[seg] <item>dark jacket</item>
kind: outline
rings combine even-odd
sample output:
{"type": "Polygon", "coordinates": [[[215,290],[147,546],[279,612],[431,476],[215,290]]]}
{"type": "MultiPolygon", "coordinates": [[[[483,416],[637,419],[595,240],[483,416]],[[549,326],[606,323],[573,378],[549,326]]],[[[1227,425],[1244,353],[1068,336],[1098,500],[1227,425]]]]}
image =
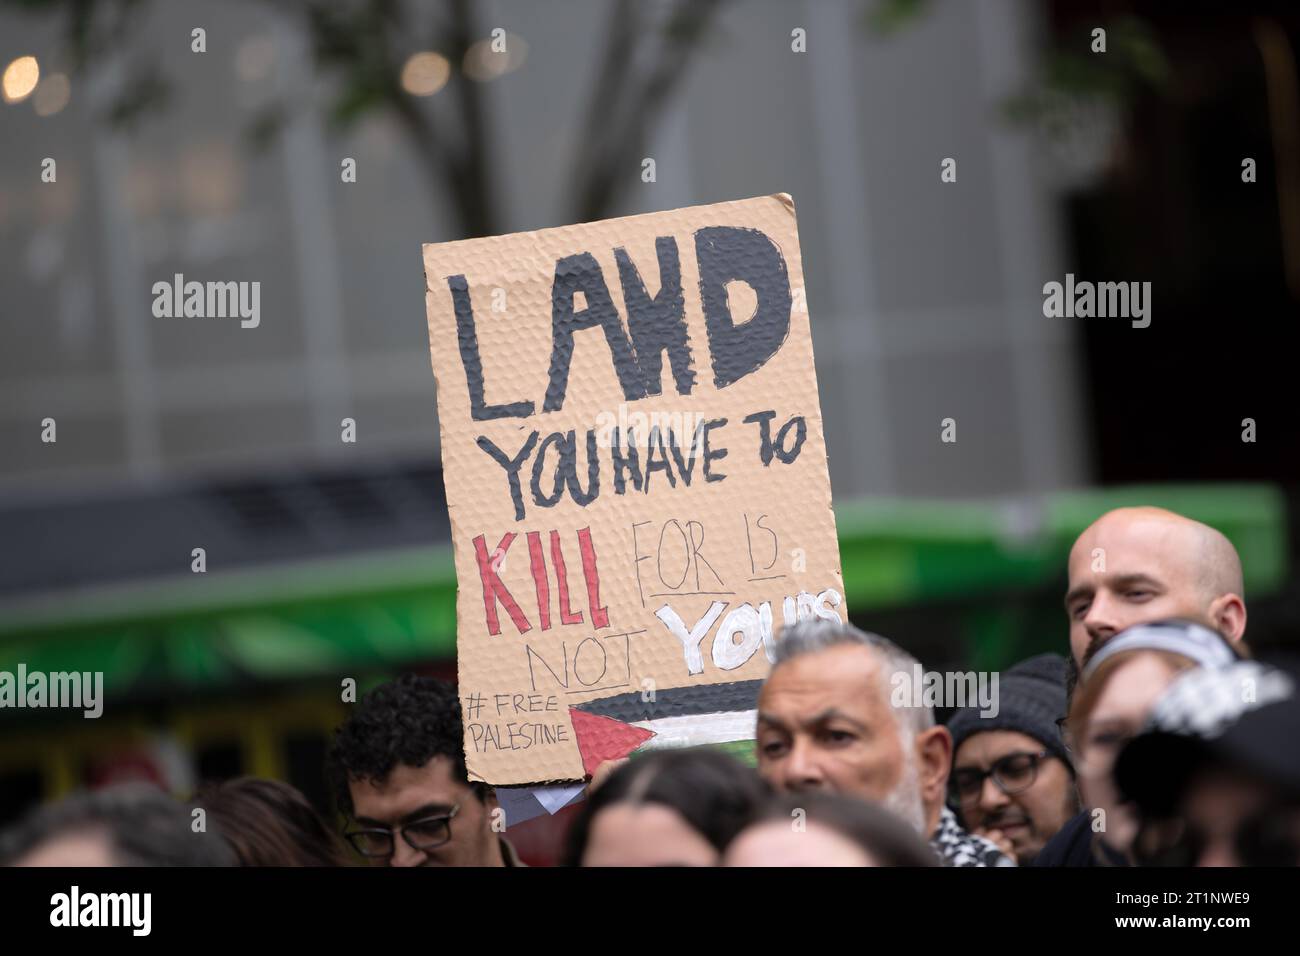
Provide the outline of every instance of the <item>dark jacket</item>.
{"type": "Polygon", "coordinates": [[[1033,861],[1032,867],[1123,866],[1130,865],[1122,857],[1097,840],[1091,826],[1091,810],[1084,810],[1068,821],[1048,842],[1033,861]]]}

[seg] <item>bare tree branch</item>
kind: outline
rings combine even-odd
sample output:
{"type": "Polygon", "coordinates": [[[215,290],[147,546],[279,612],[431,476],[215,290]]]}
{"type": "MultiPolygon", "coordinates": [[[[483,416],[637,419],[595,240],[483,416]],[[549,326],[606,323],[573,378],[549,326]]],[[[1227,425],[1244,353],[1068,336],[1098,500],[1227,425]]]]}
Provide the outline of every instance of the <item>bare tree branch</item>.
{"type": "MultiPolygon", "coordinates": [[[[625,102],[610,103],[602,117],[593,107],[586,142],[580,142],[579,149],[587,149],[600,160],[577,183],[575,205],[579,222],[599,219],[608,214],[619,189],[619,182],[629,180],[676,87],[684,80],[688,61],[705,35],[724,0],[680,0],[666,20],[656,62],[650,67],[642,81],[623,97],[625,102]]],[[[617,60],[607,57],[606,70],[629,73],[630,56],[617,60]]],[[[619,36],[627,26],[611,24],[611,50],[619,41],[619,36]]],[[[626,89],[627,77],[602,77],[626,89]]],[[[616,18],[627,13],[621,8],[614,13],[616,18]]],[[[592,95],[600,99],[602,93],[597,89],[592,95]]]]}

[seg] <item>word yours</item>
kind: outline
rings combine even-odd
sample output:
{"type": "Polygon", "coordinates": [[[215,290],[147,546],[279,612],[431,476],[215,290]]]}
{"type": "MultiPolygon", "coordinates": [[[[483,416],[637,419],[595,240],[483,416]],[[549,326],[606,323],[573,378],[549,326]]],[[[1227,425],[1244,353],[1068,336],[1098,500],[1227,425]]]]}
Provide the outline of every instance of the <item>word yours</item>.
{"type": "MultiPolygon", "coordinates": [[[[711,648],[712,661],[720,670],[733,670],[747,662],[762,645],[770,663],[775,663],[775,642],[771,601],[763,601],[757,607],[747,602],[731,610],[718,625],[711,648]]],[[[703,672],[702,642],[727,607],[727,602],[714,601],[693,626],[689,627],[667,603],[654,614],[682,644],[688,674],[695,675],[703,672]]],[[[833,610],[843,601],[841,595],[833,589],[826,589],[815,595],[803,590],[793,597],[787,596],[783,602],[783,622],[786,628],[799,621],[815,618],[842,623],[839,614],[833,610]]]]}

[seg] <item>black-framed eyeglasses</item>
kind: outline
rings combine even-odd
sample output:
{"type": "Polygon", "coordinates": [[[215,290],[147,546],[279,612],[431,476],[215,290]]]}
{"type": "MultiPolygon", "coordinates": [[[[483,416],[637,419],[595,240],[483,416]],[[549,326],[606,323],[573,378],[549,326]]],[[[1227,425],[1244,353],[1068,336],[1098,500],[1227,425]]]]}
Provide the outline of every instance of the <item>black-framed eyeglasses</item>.
{"type": "MultiPolygon", "coordinates": [[[[419,819],[402,825],[396,828],[408,845],[418,851],[432,850],[444,845],[451,840],[451,821],[459,811],[461,804],[455,804],[448,812],[419,819]]],[[[392,856],[395,850],[394,829],[379,827],[359,827],[345,831],[344,835],[351,845],[362,855],[369,858],[384,858],[392,856]]]]}
{"type": "Polygon", "coordinates": [[[1035,783],[1040,762],[1050,754],[1045,750],[1035,753],[1021,752],[1007,755],[995,761],[987,771],[970,768],[955,769],[949,781],[950,797],[959,804],[972,804],[978,800],[986,779],[992,777],[996,786],[1005,794],[1009,796],[1025,791],[1035,783]]]}

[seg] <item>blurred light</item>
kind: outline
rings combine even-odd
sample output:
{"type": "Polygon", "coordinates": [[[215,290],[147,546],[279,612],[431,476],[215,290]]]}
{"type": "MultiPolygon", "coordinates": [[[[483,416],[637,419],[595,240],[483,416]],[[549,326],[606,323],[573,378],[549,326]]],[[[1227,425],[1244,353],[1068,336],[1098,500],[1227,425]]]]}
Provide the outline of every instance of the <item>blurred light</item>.
{"type": "Polygon", "coordinates": [[[500,77],[521,67],[527,55],[527,45],[522,37],[512,34],[505,34],[505,51],[493,52],[491,39],[482,39],[471,45],[465,54],[463,68],[466,75],[477,81],[487,81],[500,77]]]}
{"type": "Polygon", "coordinates": [[[181,160],[181,180],[185,207],[192,215],[228,215],[238,207],[243,191],[240,163],[229,145],[220,143],[208,143],[187,148],[181,160]]]}
{"type": "Polygon", "coordinates": [[[438,92],[448,81],[450,74],[450,65],[445,57],[437,53],[427,51],[414,54],[406,61],[401,74],[401,85],[406,92],[416,96],[429,96],[438,92]]]}
{"type": "Polygon", "coordinates": [[[39,80],[39,64],[34,56],[23,56],[12,61],[5,69],[2,80],[3,96],[6,102],[13,103],[22,101],[35,89],[39,80]]]}
{"type": "Polygon", "coordinates": [[[64,73],[54,73],[43,79],[38,85],[33,103],[36,114],[43,117],[53,116],[63,110],[68,104],[70,97],[70,80],[64,73]]]}
{"type": "Polygon", "coordinates": [[[392,159],[398,147],[400,136],[394,120],[389,114],[370,114],[363,122],[361,129],[361,139],[368,156],[386,162],[392,159]]]}
{"type": "Polygon", "coordinates": [[[251,83],[268,79],[275,65],[276,49],[274,40],[270,35],[258,34],[249,37],[240,43],[236,53],[235,62],[236,73],[241,81],[251,83]]]}

